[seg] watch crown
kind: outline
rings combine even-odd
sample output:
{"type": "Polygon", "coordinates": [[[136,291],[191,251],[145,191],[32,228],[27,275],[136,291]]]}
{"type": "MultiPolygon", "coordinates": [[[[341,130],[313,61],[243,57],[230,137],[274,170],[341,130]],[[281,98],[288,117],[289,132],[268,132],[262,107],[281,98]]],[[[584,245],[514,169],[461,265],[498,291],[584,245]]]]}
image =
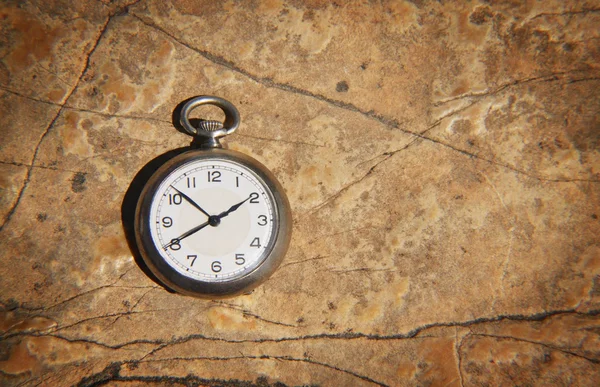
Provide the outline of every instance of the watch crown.
{"type": "Polygon", "coordinates": [[[205,121],[200,121],[198,128],[198,130],[201,130],[211,132],[218,130],[223,128],[223,123],[213,120],[203,120],[205,121]]]}

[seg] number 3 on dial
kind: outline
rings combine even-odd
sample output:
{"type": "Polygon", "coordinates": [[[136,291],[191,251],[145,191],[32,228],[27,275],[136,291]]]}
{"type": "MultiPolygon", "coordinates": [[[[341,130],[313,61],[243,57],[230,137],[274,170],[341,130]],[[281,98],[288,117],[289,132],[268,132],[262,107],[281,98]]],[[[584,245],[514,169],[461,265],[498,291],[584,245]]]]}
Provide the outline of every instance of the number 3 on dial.
{"type": "MultiPolygon", "coordinates": [[[[266,175],[257,173],[247,165],[228,158],[206,157],[187,160],[164,176],[156,187],[148,206],[148,218],[153,220],[149,228],[151,240],[155,247],[162,270],[168,271],[173,278],[180,276],[184,284],[193,281],[208,289],[223,289],[216,292],[230,292],[234,283],[247,284],[246,278],[274,269],[270,261],[278,263],[281,258],[281,248],[274,253],[274,249],[280,245],[287,247],[289,231],[281,232],[281,221],[289,228],[287,215],[287,207],[276,201],[283,195],[277,194],[271,183],[267,184],[266,175]],[[286,238],[278,242],[282,234],[286,238]]],[[[213,151],[215,155],[222,153],[213,151]]]]}

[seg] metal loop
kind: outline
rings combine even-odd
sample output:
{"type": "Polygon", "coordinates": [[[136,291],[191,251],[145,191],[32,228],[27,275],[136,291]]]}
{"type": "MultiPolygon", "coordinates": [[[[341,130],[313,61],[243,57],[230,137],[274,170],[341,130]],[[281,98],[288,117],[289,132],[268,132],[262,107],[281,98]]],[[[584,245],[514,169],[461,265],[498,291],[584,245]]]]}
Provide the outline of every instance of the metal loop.
{"type": "Polygon", "coordinates": [[[231,134],[237,129],[240,123],[240,116],[236,107],[227,100],[214,96],[200,96],[190,99],[183,107],[180,116],[180,123],[187,133],[195,137],[199,136],[202,137],[216,139],[231,134]],[[225,115],[225,120],[221,129],[215,130],[208,130],[201,125],[201,128],[196,128],[191,125],[189,120],[189,116],[192,110],[201,105],[205,105],[207,104],[214,105],[222,109],[225,115]]]}

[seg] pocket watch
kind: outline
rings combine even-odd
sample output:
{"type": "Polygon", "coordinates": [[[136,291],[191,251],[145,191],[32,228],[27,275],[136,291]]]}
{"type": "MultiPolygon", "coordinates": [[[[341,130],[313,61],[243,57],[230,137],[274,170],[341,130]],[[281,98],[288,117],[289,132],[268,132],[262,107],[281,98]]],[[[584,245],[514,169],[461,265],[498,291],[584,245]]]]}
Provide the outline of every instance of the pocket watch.
{"type": "Polygon", "coordinates": [[[199,96],[189,100],[181,109],[180,122],[184,130],[194,138],[189,150],[171,159],[158,168],[145,185],[137,204],[135,219],[135,237],[141,255],[146,265],[163,285],[181,294],[205,298],[227,297],[249,292],[267,279],[279,266],[287,250],[291,236],[291,210],[285,192],[275,177],[263,164],[243,153],[223,148],[219,139],[234,132],[240,124],[240,114],[233,104],[221,98],[212,96],[199,96]],[[206,104],[218,106],[225,114],[225,121],[201,121],[195,128],[190,122],[189,113],[197,107],[206,104]]]}

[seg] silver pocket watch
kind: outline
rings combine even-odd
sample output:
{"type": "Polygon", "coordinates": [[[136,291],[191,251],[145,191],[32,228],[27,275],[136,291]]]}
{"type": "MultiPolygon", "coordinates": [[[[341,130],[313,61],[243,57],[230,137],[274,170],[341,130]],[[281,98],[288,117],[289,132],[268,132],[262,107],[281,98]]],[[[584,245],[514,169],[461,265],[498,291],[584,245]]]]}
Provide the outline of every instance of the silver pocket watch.
{"type": "Polygon", "coordinates": [[[137,245],[144,262],[155,276],[168,288],[185,295],[207,298],[228,297],[248,292],[266,280],[279,266],[287,250],[291,236],[291,212],[289,203],[284,191],[272,173],[258,161],[242,153],[222,148],[219,139],[234,132],[240,124],[239,113],[233,104],[221,98],[210,96],[201,96],[190,99],[182,108],[180,122],[185,131],[194,138],[191,149],[169,160],[158,169],[147,182],[138,201],[135,217],[135,236],[137,245]],[[190,123],[190,111],[204,104],[216,105],[225,113],[225,122],[201,121],[197,128],[190,123]]]}

